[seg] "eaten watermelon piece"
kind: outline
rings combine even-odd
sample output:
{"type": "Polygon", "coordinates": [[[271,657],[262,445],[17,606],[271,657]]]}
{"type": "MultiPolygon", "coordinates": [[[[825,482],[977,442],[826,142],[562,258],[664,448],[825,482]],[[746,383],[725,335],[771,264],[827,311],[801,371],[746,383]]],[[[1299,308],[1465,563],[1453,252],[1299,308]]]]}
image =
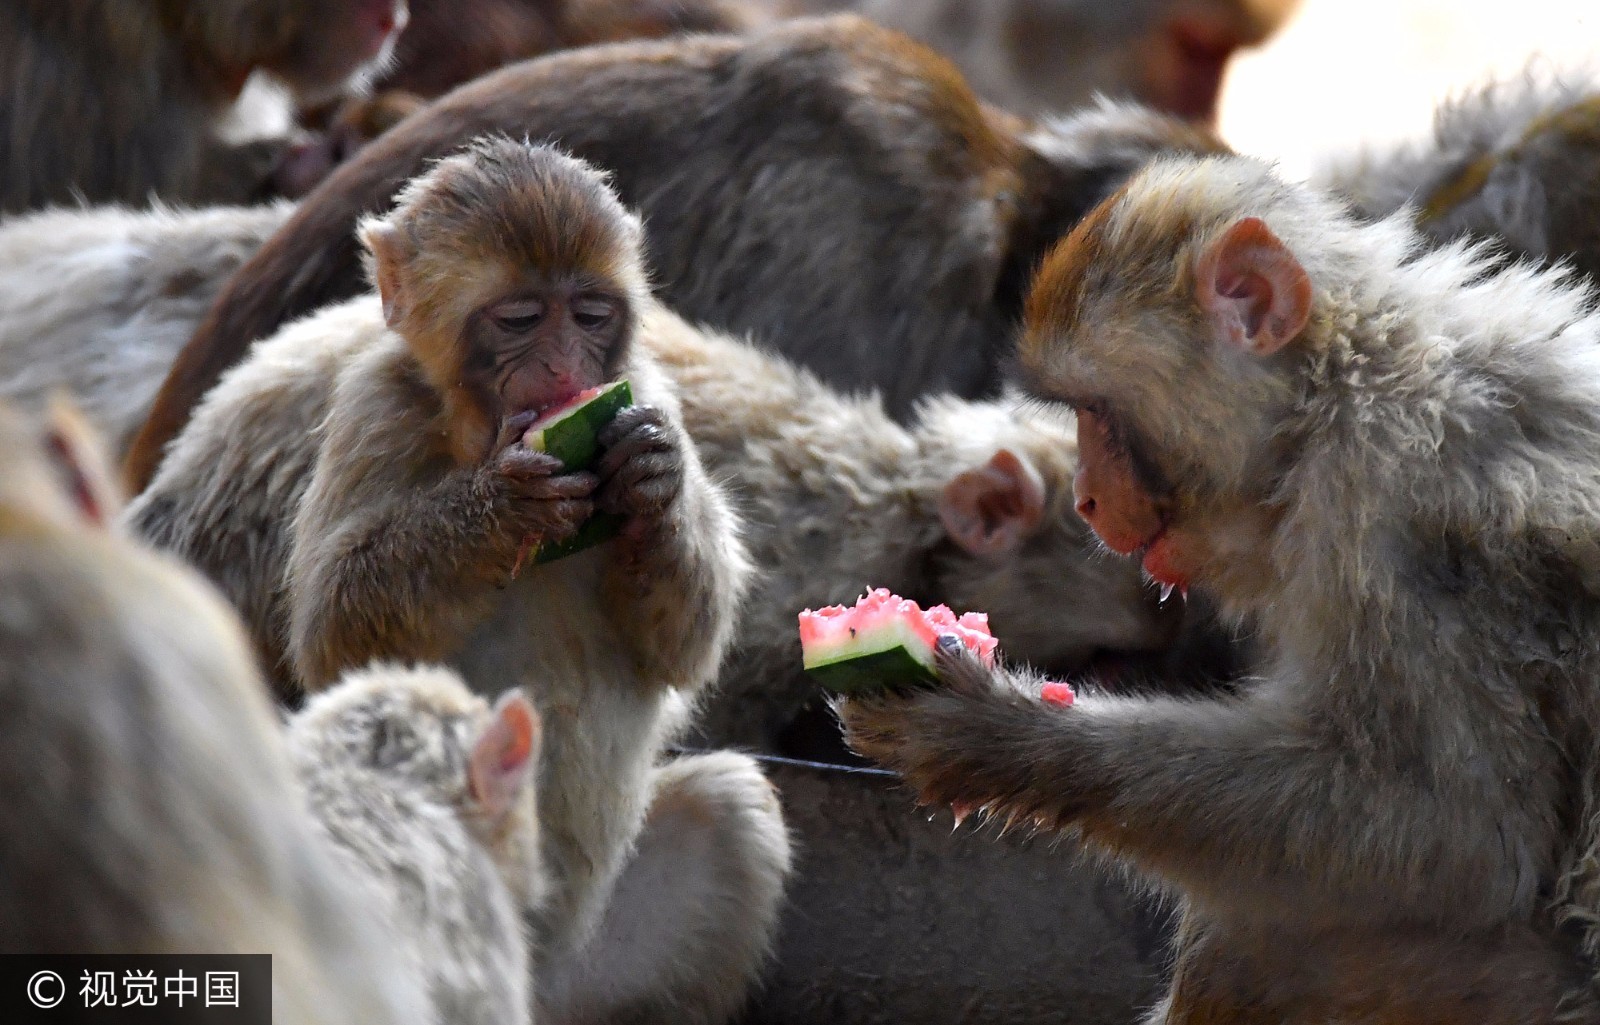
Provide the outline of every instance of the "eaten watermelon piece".
{"type": "MultiPolygon", "coordinates": [[[[536,451],[546,452],[560,459],[566,471],[588,470],[600,454],[598,435],[624,409],[633,405],[630,383],[624,379],[581,392],[565,402],[545,412],[523,435],[523,444],[536,451]]],[[[590,548],[617,535],[625,522],[624,517],[613,513],[596,512],[578,528],[575,534],[563,541],[540,545],[532,553],[533,563],[547,563],[590,548]]]]}
{"type": "Polygon", "coordinates": [[[868,592],[851,607],[839,605],[801,612],[798,618],[804,668],[832,693],[850,695],[936,683],[935,654],[937,639],[944,634],[954,634],[987,665],[993,665],[997,640],[990,634],[986,614],[969,612],[958,617],[944,604],[923,611],[917,603],[880,588],[868,592]]]}

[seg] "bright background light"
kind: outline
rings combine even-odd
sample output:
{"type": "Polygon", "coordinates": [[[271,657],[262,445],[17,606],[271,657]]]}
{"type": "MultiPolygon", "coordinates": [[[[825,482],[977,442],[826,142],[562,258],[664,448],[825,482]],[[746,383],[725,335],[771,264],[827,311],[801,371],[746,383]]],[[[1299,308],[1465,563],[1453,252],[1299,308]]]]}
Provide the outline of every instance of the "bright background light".
{"type": "Polygon", "coordinates": [[[1426,132],[1435,102],[1493,73],[1516,74],[1537,57],[1559,67],[1587,67],[1600,71],[1600,0],[1305,0],[1285,30],[1263,48],[1235,59],[1221,102],[1221,129],[1230,143],[1242,151],[1279,160],[1286,174],[1305,175],[1317,154],[1350,150],[1360,143],[1389,141],[1426,132]]]}

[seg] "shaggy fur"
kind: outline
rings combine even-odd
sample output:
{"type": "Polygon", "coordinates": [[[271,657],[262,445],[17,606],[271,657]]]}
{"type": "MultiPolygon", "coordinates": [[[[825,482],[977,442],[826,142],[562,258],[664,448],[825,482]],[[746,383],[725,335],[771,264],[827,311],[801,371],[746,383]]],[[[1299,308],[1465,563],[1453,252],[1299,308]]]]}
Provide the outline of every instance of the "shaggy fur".
{"type": "Polygon", "coordinates": [[[0,396],[29,411],[42,411],[52,391],[67,389],[103,435],[119,462],[148,413],[162,378],[229,275],[258,250],[290,214],[289,205],[192,210],[103,208],[52,211],[6,220],[0,227],[0,396]]]}
{"type": "Polygon", "coordinates": [[[389,44],[374,56],[368,52],[381,0],[346,0],[333,4],[291,0],[14,0],[0,7],[0,64],[6,78],[0,88],[0,212],[15,212],[80,201],[144,204],[154,195],[175,203],[243,202],[266,194],[268,178],[289,143],[283,137],[239,146],[224,142],[217,133],[247,76],[258,67],[270,71],[309,98],[327,95],[385,61],[389,44]]]}
{"type": "Polygon", "coordinates": [[[947,390],[970,396],[994,389],[1030,272],[1049,245],[1100,197],[1108,179],[1118,181],[1153,152],[1191,146],[1195,132],[1174,123],[1173,137],[1125,164],[1057,162],[1035,150],[1035,128],[980,104],[952,65],[902,36],[850,17],[794,21],[746,37],[712,36],[591,48],[525,62],[471,83],[398,126],[345,165],[308,199],[275,239],[232,280],[176,365],[130,458],[130,478],[141,487],[201,396],[250,345],[293,318],[364,289],[354,228],[361,216],[389,208],[399,184],[469,139],[489,131],[555,142],[615,174],[616,189],[644,216],[653,271],[664,303],[689,319],[754,338],[846,389],[879,389],[892,416],[907,417],[920,395],[947,390]]]}
{"type": "Polygon", "coordinates": [[[522,916],[536,906],[543,887],[538,862],[534,788],[525,782],[503,816],[486,814],[471,791],[468,766],[476,743],[492,723],[490,705],[470,692],[455,674],[436,668],[408,670],[382,666],[346,675],[337,686],[316,696],[288,725],[288,750],[325,832],[370,890],[372,904],[383,912],[385,930],[411,973],[426,982],[438,1021],[471,1025],[526,1025],[531,1019],[529,944],[522,916]]]}
{"type": "Polygon", "coordinates": [[[1437,111],[1431,137],[1386,150],[1364,152],[1332,163],[1317,176],[1324,185],[1344,192],[1364,215],[1382,217],[1409,205],[1425,233],[1441,241],[1463,236],[1499,240],[1515,254],[1551,261],[1565,260],[1592,277],[1600,272],[1600,219],[1594,212],[1600,203],[1600,92],[1593,75],[1574,71],[1552,73],[1530,70],[1519,78],[1489,83],[1447,102],[1437,111]]]}
{"type": "Polygon", "coordinates": [[[745,344],[680,325],[644,335],[645,343],[678,386],[686,427],[712,474],[726,481],[744,520],[757,579],[718,687],[704,702],[697,725],[712,741],[772,748],[775,736],[818,691],[801,671],[796,612],[850,600],[875,585],[927,602],[987,611],[1010,657],[1063,669],[1077,667],[1101,649],[1138,650],[1160,647],[1170,641],[1180,613],[1176,603],[1162,608],[1135,568],[1102,556],[1071,506],[1076,439],[1070,415],[1016,401],[971,402],[947,397],[926,402],[911,430],[893,423],[877,399],[844,397],[808,372],[745,344]],[[960,475],[983,468],[1002,449],[1016,454],[1044,488],[1043,520],[999,551],[970,552],[953,541],[941,517],[960,475]]]}
{"type": "Polygon", "coordinates": [[[432,1025],[424,1000],[350,874],[332,857],[305,809],[263,687],[236,619],[197,575],[84,520],[115,511],[103,503],[109,488],[83,486],[88,464],[60,431],[49,436],[50,467],[37,434],[0,409],[0,686],[5,712],[0,728],[0,887],[0,950],[30,955],[271,953],[275,1012],[287,1020],[325,1025],[432,1025]],[[65,494],[51,470],[67,469],[65,494]]]}
{"type": "MultiPolygon", "coordinates": [[[[214,391],[127,517],[141,534],[195,562],[239,601],[280,676],[315,689],[374,657],[447,661],[481,694],[521,685],[544,716],[544,745],[538,779],[542,855],[550,880],[550,898],[533,917],[541,955],[540,1006],[559,1018],[565,977],[596,955],[586,950],[635,843],[647,851],[663,788],[673,775],[655,763],[689,693],[714,676],[731,634],[749,570],[735,518],[682,432],[675,390],[639,344],[616,367],[649,417],[671,495],[646,537],[613,542],[557,562],[517,567],[520,536],[499,526],[510,513],[493,462],[457,465],[439,451],[451,421],[409,340],[386,328],[378,301],[365,297],[325,311],[267,341],[214,391]]],[[[714,957],[684,937],[663,939],[660,955],[673,967],[650,997],[688,1021],[715,1021],[739,1000],[765,955],[789,852],[779,810],[767,785],[751,767],[747,803],[764,811],[729,822],[715,780],[687,781],[696,826],[743,838],[706,872],[731,862],[744,867],[738,875],[660,878],[652,864],[634,864],[652,886],[710,886],[737,915],[720,919],[723,942],[714,957]],[[742,980],[732,991],[706,985],[707,971],[742,980]],[[695,1005],[695,994],[710,992],[717,1000],[695,1005]]],[[[634,306],[633,335],[647,337],[666,314],[644,296],[634,306]]],[[[563,174],[596,179],[591,168],[537,147],[528,159],[564,165],[563,174]]],[[[486,194],[484,208],[491,219],[503,199],[486,194]]],[[[450,271],[471,282],[470,267],[450,271]]]]}
{"type": "Polygon", "coordinates": [[[1203,702],[1083,696],[1073,708],[1052,710],[1027,696],[1034,682],[960,658],[946,665],[949,689],[845,709],[853,743],[903,772],[925,801],[986,808],[998,818],[1069,830],[1181,891],[1189,904],[1171,1001],[1155,1018],[1167,1022],[1503,1022],[1600,1020],[1581,949],[1595,951],[1596,731],[1600,716],[1600,330],[1593,294],[1564,273],[1497,264],[1488,252],[1459,245],[1429,250],[1404,216],[1364,225],[1324,193],[1283,184],[1261,163],[1236,158],[1154,164],[1090,218],[1043,267],[1021,350],[1026,380],[1037,393],[1098,411],[1172,508],[1164,529],[1203,539],[1191,579],[1258,623],[1265,656],[1260,679],[1238,697],[1203,702]],[[1276,356],[1256,356],[1218,340],[1196,308],[1193,267],[1210,242],[1243,217],[1261,217],[1311,276],[1310,323],[1276,356]]]}

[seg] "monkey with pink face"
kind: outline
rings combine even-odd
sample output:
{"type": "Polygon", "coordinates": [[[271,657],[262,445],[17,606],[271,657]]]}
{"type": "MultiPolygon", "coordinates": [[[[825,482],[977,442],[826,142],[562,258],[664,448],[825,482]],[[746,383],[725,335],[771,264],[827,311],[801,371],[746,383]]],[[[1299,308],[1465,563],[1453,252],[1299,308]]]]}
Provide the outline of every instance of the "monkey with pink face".
{"type": "Polygon", "coordinates": [[[1169,1023],[1512,1023],[1600,1021],[1595,969],[1600,947],[1600,744],[1600,323],[1594,292],[1568,271],[1502,264],[1491,249],[1459,244],[1430,249],[1406,214],[1367,224],[1325,193],[1280,182],[1264,164],[1238,157],[1156,162],[1093,212],[1047,257],[1033,286],[1020,353],[1023,380],[1037,396],[1076,408],[1080,424],[1077,508],[1107,546],[1167,585],[1208,590],[1235,617],[1254,619],[1264,651],[1259,677],[1237,694],[1201,700],[1085,694],[1069,709],[1043,704],[1033,674],[981,666],[957,645],[941,653],[942,688],[845,704],[841,711],[854,747],[901,772],[924,800],[1074,834],[1180,892],[1186,901],[1170,995],[1150,1020],[1169,1023]]]}

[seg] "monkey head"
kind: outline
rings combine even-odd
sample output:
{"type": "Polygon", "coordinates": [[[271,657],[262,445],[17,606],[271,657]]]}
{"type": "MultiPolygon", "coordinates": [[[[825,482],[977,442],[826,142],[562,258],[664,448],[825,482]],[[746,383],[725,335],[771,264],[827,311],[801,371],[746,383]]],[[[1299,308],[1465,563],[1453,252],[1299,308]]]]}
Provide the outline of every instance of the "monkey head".
{"type": "MultiPolygon", "coordinates": [[[[260,65],[290,87],[299,106],[311,106],[331,100],[352,83],[359,86],[385,66],[391,58],[397,40],[408,22],[409,14],[406,0],[338,0],[323,5],[301,2],[289,6],[304,12],[298,19],[282,21],[290,27],[288,38],[263,59],[260,65]]],[[[280,2],[259,5],[269,10],[283,6],[280,2]]]]}
{"type": "Polygon", "coordinates": [[[947,542],[936,548],[932,594],[960,609],[984,609],[1010,657],[1058,674],[1079,670],[1097,654],[1158,651],[1171,644],[1183,616],[1179,602],[1160,603],[1157,590],[1143,580],[1138,569],[1122,560],[1082,558],[1094,541],[1074,509],[1072,484],[1076,460],[1076,438],[1072,417],[1058,407],[1008,396],[998,401],[976,403],[944,398],[930,400],[922,407],[917,430],[947,542]]]}
{"type": "Polygon", "coordinates": [[[338,686],[315,696],[291,723],[290,739],[300,761],[334,771],[352,771],[378,777],[436,807],[453,811],[494,859],[504,879],[519,898],[530,899],[537,884],[537,833],[534,777],[541,746],[541,720],[528,699],[517,689],[503,694],[493,706],[468,690],[456,673],[430,666],[412,669],[377,665],[345,676],[338,686]]]}
{"type": "Polygon", "coordinates": [[[1019,358],[1025,385],[1035,394],[1066,403],[1078,412],[1079,463],[1074,486],[1078,511],[1113,552],[1135,555],[1151,578],[1175,588],[1202,581],[1228,601],[1242,601],[1269,577],[1270,533],[1285,499],[1278,488],[1297,447],[1290,417],[1303,390],[1316,288],[1330,285],[1326,260],[1349,234],[1328,230],[1349,216],[1329,200],[1282,186],[1265,165],[1242,157],[1158,161],[1099,207],[1046,257],[1029,298],[1019,358]],[[1282,239],[1317,241],[1297,252],[1282,239]]]}
{"type": "Polygon", "coordinates": [[[508,425],[526,427],[544,410],[614,378],[623,366],[649,289],[642,258],[643,228],[596,169],[555,149],[492,137],[441,161],[402,191],[395,209],[386,217],[367,220],[360,229],[388,325],[406,340],[431,383],[445,398],[452,430],[451,449],[462,464],[482,461],[508,425]]]}

